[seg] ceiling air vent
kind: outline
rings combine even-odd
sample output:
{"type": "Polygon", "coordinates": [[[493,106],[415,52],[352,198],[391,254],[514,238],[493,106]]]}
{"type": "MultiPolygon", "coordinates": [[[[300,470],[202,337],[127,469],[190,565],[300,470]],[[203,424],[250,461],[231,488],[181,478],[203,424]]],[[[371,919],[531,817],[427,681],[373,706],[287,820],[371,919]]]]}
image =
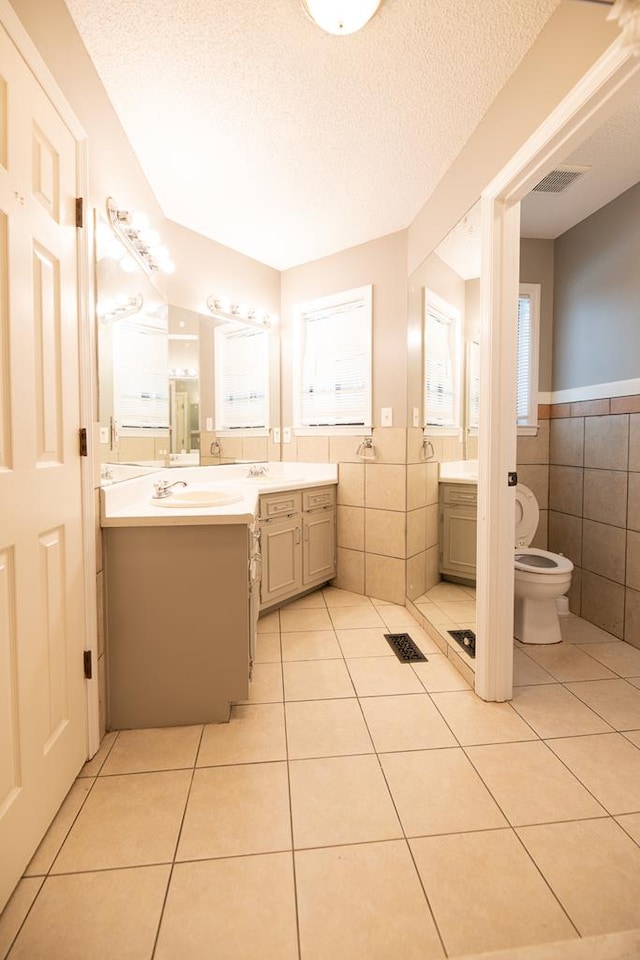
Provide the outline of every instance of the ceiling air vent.
{"type": "Polygon", "coordinates": [[[563,192],[592,168],[588,166],[564,165],[560,165],[548,173],[533,189],[534,192],[549,193],[557,194],[563,192]]]}

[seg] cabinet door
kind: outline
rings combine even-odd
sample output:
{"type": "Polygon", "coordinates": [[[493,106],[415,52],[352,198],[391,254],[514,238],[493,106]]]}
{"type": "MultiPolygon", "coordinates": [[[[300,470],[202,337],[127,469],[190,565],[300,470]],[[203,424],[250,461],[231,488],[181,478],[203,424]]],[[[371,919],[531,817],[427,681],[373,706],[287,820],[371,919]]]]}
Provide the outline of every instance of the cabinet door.
{"type": "Polygon", "coordinates": [[[261,600],[263,605],[293,593],[300,589],[302,582],[302,548],[301,521],[299,517],[291,517],[263,524],[261,530],[262,564],[261,600]]]}
{"type": "Polygon", "coordinates": [[[468,507],[464,506],[454,507],[446,506],[443,511],[442,518],[441,572],[476,581],[476,552],[477,516],[475,507],[468,507]]]}
{"type": "Polygon", "coordinates": [[[305,516],[303,522],[304,541],[303,546],[303,581],[304,585],[319,581],[330,579],[335,576],[335,510],[331,509],[305,516]]]}

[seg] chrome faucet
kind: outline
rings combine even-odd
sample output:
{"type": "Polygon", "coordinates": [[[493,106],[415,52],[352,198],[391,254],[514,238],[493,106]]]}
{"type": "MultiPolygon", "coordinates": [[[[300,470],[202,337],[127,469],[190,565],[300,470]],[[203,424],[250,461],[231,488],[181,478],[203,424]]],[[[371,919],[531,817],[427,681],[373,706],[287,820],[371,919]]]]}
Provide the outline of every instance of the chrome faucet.
{"type": "Polygon", "coordinates": [[[172,495],[172,491],[171,488],[175,486],[180,486],[187,487],[187,482],[180,480],[169,484],[165,479],[154,483],[154,490],[153,499],[163,499],[172,495]]]}
{"type": "Polygon", "coordinates": [[[268,474],[268,466],[264,464],[252,464],[249,469],[247,475],[248,478],[263,477],[268,474]]]}

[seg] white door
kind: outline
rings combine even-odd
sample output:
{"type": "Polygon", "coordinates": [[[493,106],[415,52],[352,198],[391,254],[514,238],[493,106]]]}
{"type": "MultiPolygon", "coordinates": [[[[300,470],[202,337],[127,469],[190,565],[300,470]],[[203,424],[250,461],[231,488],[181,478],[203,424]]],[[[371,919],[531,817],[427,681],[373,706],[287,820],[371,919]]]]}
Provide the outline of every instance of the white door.
{"type": "Polygon", "coordinates": [[[29,70],[4,28],[0,28],[0,909],[6,901],[79,770],[86,755],[85,690],[83,667],[84,629],[84,586],[79,428],[80,422],[75,204],[76,186],[76,141],[29,70]]]}

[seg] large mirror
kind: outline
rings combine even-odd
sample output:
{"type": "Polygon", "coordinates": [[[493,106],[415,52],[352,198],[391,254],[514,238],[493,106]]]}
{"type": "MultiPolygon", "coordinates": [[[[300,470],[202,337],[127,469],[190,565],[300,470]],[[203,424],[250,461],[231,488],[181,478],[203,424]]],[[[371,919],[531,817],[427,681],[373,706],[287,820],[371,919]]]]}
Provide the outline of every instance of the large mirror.
{"type": "Polygon", "coordinates": [[[104,482],[125,478],[141,471],[173,466],[207,465],[280,459],[280,444],[273,441],[279,430],[280,389],[279,338],[277,327],[229,316],[198,313],[167,302],[150,275],[131,255],[101,212],[95,211],[96,300],[98,339],[98,372],[101,474],[104,482]]]}

